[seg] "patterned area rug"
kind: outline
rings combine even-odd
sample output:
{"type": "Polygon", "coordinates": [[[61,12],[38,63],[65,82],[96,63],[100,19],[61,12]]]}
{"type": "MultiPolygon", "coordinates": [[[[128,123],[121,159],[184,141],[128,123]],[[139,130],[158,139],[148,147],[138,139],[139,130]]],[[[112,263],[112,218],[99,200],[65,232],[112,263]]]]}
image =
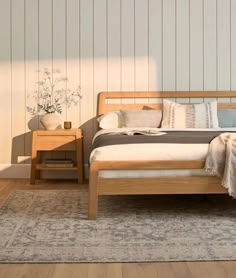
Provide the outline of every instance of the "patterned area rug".
{"type": "Polygon", "coordinates": [[[35,191],[16,191],[11,194],[0,210],[0,262],[119,262],[181,261],[216,260],[236,260],[236,201],[227,196],[212,196],[203,201],[200,196],[108,196],[100,197],[99,204],[99,215],[96,221],[87,220],[87,190],[73,191],[66,190],[48,191],[35,191]]]}

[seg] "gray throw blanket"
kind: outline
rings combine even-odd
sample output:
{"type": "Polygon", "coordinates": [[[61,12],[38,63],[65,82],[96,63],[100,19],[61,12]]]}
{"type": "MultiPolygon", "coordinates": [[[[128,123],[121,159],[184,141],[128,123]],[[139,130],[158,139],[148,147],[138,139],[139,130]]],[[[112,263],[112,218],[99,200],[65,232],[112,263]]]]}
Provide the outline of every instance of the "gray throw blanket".
{"type": "Polygon", "coordinates": [[[222,179],[222,185],[228,189],[229,195],[236,199],[236,133],[222,133],[222,134],[213,139],[210,144],[208,154],[206,160],[205,166],[205,170],[212,175],[216,175],[222,179]]]}

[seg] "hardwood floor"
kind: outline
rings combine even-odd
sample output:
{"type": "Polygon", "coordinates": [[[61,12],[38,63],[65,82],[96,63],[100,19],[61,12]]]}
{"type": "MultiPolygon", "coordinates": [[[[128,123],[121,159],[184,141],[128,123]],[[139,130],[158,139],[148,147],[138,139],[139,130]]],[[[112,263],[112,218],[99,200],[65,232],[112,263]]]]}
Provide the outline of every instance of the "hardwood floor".
{"type": "MultiPolygon", "coordinates": [[[[99,263],[73,264],[0,264],[0,278],[62,278],[66,277],[71,278],[131,278],[194,278],[198,277],[205,278],[232,278],[236,278],[236,261],[220,261],[218,262],[174,262],[152,263],[109,263],[103,264],[99,263]]],[[[41,181],[34,185],[30,185],[28,180],[2,180],[0,182],[0,204],[5,200],[11,191],[19,189],[30,190],[45,189],[49,190],[58,189],[77,189],[79,185],[74,181],[41,181]]],[[[83,187],[87,187],[86,183],[83,187]]]]}

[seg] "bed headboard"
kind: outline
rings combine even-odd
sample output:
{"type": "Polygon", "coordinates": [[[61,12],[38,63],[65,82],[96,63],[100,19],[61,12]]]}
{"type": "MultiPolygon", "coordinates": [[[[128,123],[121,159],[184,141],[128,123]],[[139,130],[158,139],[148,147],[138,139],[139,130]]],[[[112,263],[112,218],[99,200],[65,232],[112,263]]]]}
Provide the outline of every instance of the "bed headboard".
{"type": "MultiPolygon", "coordinates": [[[[220,98],[232,98],[230,97],[236,98],[236,91],[151,91],[147,92],[141,91],[131,91],[127,92],[103,92],[99,93],[98,98],[98,105],[97,114],[100,115],[110,111],[114,111],[122,109],[134,110],[151,109],[162,109],[162,98],[176,98],[185,100],[182,103],[186,103],[186,98],[187,99],[193,99],[192,103],[196,103],[203,102],[203,100],[194,102],[194,99],[204,98],[209,99],[217,99],[218,103],[218,109],[232,108],[236,109],[236,102],[234,103],[229,101],[220,103],[220,98]]],[[[177,101],[181,104],[181,100],[177,101]]]]}

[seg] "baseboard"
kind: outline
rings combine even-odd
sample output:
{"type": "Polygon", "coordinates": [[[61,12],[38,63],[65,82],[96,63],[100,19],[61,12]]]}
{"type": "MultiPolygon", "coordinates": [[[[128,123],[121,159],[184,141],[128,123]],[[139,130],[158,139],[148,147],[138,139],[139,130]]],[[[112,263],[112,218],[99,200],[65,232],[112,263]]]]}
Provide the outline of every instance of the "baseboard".
{"type": "Polygon", "coordinates": [[[30,176],[30,164],[0,164],[0,178],[29,178],[30,176]]]}
{"type": "MultiPolygon", "coordinates": [[[[0,179],[9,178],[27,179],[30,178],[30,171],[31,165],[29,164],[0,164],[0,179]]],[[[45,171],[43,172],[42,173],[42,178],[46,178],[50,179],[51,178],[64,179],[68,179],[77,178],[77,174],[76,171],[45,171]]],[[[87,179],[88,177],[88,164],[84,164],[85,176],[87,179]]]]}

